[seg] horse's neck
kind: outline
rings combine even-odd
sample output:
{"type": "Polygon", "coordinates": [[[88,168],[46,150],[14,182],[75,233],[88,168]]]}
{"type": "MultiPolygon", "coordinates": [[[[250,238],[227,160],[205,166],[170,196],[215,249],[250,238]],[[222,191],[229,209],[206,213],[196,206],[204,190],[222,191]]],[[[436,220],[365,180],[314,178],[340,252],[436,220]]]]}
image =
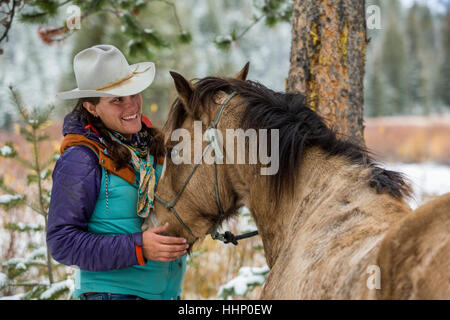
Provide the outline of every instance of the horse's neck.
{"type": "MultiPolygon", "coordinates": [[[[268,188],[262,183],[253,183],[250,187],[249,208],[253,213],[257,226],[263,241],[267,261],[270,267],[274,264],[278,256],[300,234],[315,236],[314,230],[327,233],[332,237],[334,232],[340,232],[331,228],[329,232],[325,230],[341,219],[347,224],[346,217],[362,212],[367,218],[385,222],[378,225],[376,233],[382,233],[388,228],[391,218],[385,218],[382,213],[386,211],[382,203],[374,205],[372,201],[378,196],[369,188],[367,178],[368,170],[352,164],[342,157],[328,157],[317,148],[310,148],[304,154],[301,165],[297,172],[297,177],[292,196],[287,193],[282,195],[281,200],[277,203],[270,197],[262,197],[268,188]]],[[[385,205],[388,206],[390,202],[390,197],[385,205]]]]}
{"type": "Polygon", "coordinates": [[[248,206],[252,213],[263,241],[266,258],[270,267],[273,264],[281,250],[289,239],[289,235],[293,223],[298,224],[300,220],[306,220],[320,200],[320,194],[324,191],[320,186],[328,180],[324,178],[325,172],[330,171],[332,165],[321,156],[321,154],[311,149],[304,156],[301,167],[298,169],[296,182],[292,196],[285,194],[281,194],[280,201],[275,202],[274,197],[270,195],[266,196],[268,188],[266,184],[267,180],[263,179],[249,179],[252,183],[249,188],[248,206]],[[314,189],[315,197],[311,197],[311,193],[314,189]]]}

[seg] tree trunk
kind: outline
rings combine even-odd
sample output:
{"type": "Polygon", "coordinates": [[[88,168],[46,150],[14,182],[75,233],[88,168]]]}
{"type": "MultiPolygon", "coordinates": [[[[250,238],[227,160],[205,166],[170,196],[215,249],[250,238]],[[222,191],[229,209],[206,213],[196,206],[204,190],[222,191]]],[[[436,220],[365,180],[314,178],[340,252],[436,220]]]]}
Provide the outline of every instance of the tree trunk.
{"type": "Polygon", "coordinates": [[[287,92],[300,92],[306,95],[310,102],[310,107],[322,115],[330,126],[335,128],[340,135],[351,137],[364,144],[363,132],[364,128],[363,121],[363,86],[366,44],[365,0],[296,0],[293,6],[292,23],[292,43],[290,61],[290,68],[286,86],[287,92]]]}

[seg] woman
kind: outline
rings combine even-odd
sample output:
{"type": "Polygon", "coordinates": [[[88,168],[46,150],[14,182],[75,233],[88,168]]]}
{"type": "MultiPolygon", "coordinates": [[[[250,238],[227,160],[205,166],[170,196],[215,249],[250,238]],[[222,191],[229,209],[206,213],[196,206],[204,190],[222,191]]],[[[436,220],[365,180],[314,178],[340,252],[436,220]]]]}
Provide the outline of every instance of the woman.
{"type": "Polygon", "coordinates": [[[81,51],[74,57],[74,70],[78,88],[57,94],[60,99],[79,99],[73,111],[65,117],[63,128],[64,139],[61,145],[61,156],[57,162],[53,174],[53,185],[48,220],[47,241],[50,252],[54,259],[61,263],[79,268],[76,273],[74,298],[86,299],[178,299],[185,271],[185,254],[188,247],[184,238],[162,236],[168,225],[141,232],[142,222],[150,213],[153,206],[154,189],[161,172],[161,163],[156,163],[163,155],[162,136],[142,113],[142,97],[140,93],[152,83],[155,73],[154,64],[148,61],[130,66],[121,52],[112,45],[99,45],[81,51]]]}

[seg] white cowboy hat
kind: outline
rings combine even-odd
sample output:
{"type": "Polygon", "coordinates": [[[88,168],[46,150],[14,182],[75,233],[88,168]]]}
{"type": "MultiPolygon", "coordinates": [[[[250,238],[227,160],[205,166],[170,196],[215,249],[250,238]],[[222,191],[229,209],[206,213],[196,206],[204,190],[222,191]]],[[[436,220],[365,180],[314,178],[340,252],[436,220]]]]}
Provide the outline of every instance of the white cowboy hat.
{"type": "Polygon", "coordinates": [[[108,97],[127,96],[136,94],[144,90],[153,82],[155,75],[155,66],[153,62],[143,62],[132,65],[129,65],[124,55],[115,46],[103,44],[88,48],[78,53],[74,58],[73,66],[78,88],[68,91],[57,93],[57,97],[61,99],[74,99],[88,97],[108,97]]]}

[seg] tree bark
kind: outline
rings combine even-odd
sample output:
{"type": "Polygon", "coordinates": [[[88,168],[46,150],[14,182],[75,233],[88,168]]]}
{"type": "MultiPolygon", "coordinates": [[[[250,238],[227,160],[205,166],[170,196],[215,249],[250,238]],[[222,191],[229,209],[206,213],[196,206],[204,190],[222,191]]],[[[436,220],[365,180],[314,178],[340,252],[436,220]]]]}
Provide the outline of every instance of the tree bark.
{"type": "Polygon", "coordinates": [[[366,47],[367,43],[366,36],[365,0],[296,0],[293,6],[292,23],[292,41],[289,73],[286,85],[287,92],[299,92],[304,94],[308,97],[311,108],[323,116],[329,125],[335,129],[341,136],[349,136],[364,145],[363,102],[363,85],[366,47]]]}

